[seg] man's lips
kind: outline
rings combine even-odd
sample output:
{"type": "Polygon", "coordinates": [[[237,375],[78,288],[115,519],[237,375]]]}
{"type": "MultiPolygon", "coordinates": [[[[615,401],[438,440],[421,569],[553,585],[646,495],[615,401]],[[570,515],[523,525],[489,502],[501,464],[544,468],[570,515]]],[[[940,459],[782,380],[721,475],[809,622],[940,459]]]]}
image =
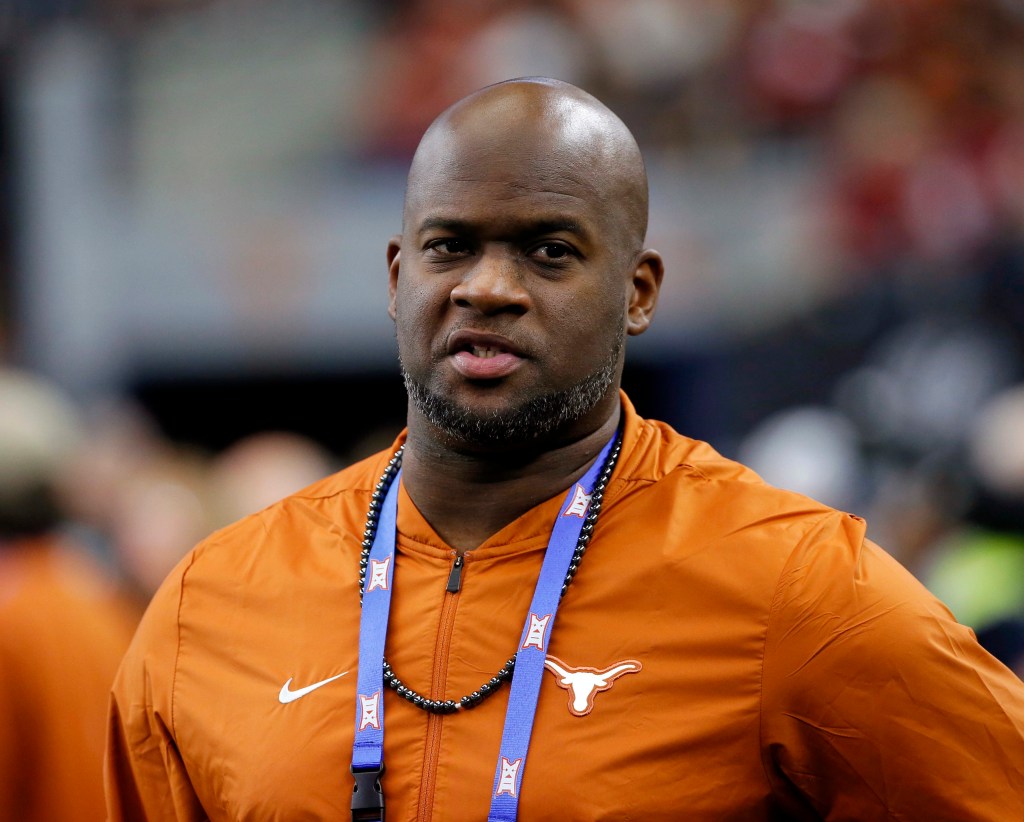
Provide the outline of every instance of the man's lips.
{"type": "Polygon", "coordinates": [[[499,335],[464,330],[455,333],[449,338],[447,350],[455,369],[467,379],[495,379],[506,376],[516,370],[524,360],[524,355],[511,341],[499,335]]]}

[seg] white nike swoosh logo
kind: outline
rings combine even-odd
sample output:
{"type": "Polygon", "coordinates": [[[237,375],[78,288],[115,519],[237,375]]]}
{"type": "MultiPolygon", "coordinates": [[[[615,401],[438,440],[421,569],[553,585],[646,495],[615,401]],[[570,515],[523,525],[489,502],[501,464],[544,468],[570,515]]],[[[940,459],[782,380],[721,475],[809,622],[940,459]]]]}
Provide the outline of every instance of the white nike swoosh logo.
{"type": "Polygon", "coordinates": [[[346,675],[347,671],[296,690],[291,690],[290,687],[294,678],[289,678],[282,687],[278,697],[281,704],[288,704],[329,683],[346,675]]]}

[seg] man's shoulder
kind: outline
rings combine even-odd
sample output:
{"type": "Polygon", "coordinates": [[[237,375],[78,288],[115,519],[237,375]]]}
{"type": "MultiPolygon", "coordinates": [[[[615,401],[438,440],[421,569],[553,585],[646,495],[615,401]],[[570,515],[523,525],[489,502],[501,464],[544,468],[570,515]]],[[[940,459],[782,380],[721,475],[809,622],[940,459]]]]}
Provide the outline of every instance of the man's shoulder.
{"type": "Polygon", "coordinates": [[[137,641],[169,646],[178,642],[173,635],[182,619],[193,626],[218,619],[241,602],[254,602],[280,595],[283,574],[315,586],[325,578],[325,569],[357,569],[367,505],[379,475],[391,456],[391,451],[381,451],[324,478],[264,508],[211,533],[187,553],[163,581],[148,606],[142,633],[150,638],[137,641]]]}
{"type": "Polygon", "coordinates": [[[678,492],[673,483],[682,483],[700,487],[715,500],[721,495],[741,498],[756,508],[759,503],[776,509],[801,511],[811,515],[824,515],[835,511],[829,506],[795,492],[769,484],[747,465],[725,456],[707,442],[681,434],[668,424],[658,420],[640,419],[629,452],[624,455],[620,478],[627,483],[644,485],[655,484],[667,479],[671,481],[667,490],[678,492]]]}
{"type": "Polygon", "coordinates": [[[716,556],[728,546],[730,551],[755,551],[760,562],[781,566],[801,544],[809,544],[824,552],[828,543],[859,547],[865,536],[864,520],[793,491],[768,484],[750,467],[722,455],[711,444],[679,434],[668,424],[654,420],[640,420],[629,451],[624,451],[621,468],[608,494],[610,505],[624,503],[648,532],[662,528],[685,553],[704,550],[703,546],[718,546],[707,556],[716,556]]]}
{"type": "Polygon", "coordinates": [[[619,478],[634,483],[654,483],[670,475],[689,476],[717,482],[738,482],[763,484],[757,474],[747,466],[723,456],[708,442],[682,434],[668,422],[640,416],[626,394],[622,392],[623,424],[623,452],[618,473],[619,478]]]}
{"type": "Polygon", "coordinates": [[[394,445],[375,452],[352,463],[338,471],[312,483],[304,488],[296,491],[273,505],[290,504],[329,498],[350,493],[364,493],[371,492],[384,470],[388,462],[394,455],[402,442],[400,438],[394,445]]]}
{"type": "MultiPolygon", "coordinates": [[[[239,526],[254,518],[257,522],[263,524],[284,512],[298,508],[308,508],[312,509],[351,497],[358,497],[361,501],[364,496],[371,494],[388,461],[395,452],[391,449],[385,449],[362,459],[299,490],[268,506],[251,517],[241,520],[233,525],[239,526]]],[[[234,526],[227,526],[229,530],[234,526]]]]}
{"type": "Polygon", "coordinates": [[[741,481],[760,483],[760,478],[752,469],[723,455],[707,442],[684,435],[667,423],[653,419],[643,419],[639,421],[635,444],[639,457],[636,461],[653,479],[681,469],[712,480],[741,481]]]}
{"type": "Polygon", "coordinates": [[[284,550],[299,551],[319,540],[341,538],[352,540],[360,536],[368,503],[374,487],[393,452],[384,450],[364,458],[208,535],[190,553],[193,565],[217,564],[215,557],[232,564],[248,553],[266,555],[284,550]]]}

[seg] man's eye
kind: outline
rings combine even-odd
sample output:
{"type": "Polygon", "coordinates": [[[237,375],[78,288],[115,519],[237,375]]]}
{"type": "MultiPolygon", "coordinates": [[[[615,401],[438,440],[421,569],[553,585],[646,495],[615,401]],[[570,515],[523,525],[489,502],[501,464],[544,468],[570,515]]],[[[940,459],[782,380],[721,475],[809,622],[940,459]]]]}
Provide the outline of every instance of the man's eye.
{"type": "Polygon", "coordinates": [[[562,243],[548,242],[536,246],[531,253],[545,260],[563,260],[572,254],[572,250],[566,245],[562,243]]]}
{"type": "Polygon", "coordinates": [[[471,250],[467,242],[457,239],[445,239],[434,241],[428,246],[428,250],[441,255],[454,256],[466,254],[471,250]]]}

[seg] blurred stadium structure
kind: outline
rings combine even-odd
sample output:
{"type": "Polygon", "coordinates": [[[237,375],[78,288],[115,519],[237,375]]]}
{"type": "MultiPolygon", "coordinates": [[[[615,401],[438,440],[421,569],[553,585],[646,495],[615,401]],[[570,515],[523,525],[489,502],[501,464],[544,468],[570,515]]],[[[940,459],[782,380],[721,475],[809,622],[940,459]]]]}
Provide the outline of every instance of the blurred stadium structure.
{"type": "Polygon", "coordinates": [[[88,405],[116,396],[139,403],[171,439],[215,452],[265,429],[298,431],[348,459],[364,434],[381,437],[399,427],[404,406],[385,303],[384,243],[399,227],[404,170],[423,127],[448,103],[485,83],[520,75],[551,75],[580,84],[624,117],[648,157],[652,188],[651,244],[666,256],[668,276],[654,330],[632,344],[626,385],[640,409],[749,462],[770,480],[867,516],[872,534],[977,627],[1019,638],[1024,608],[1024,410],[1018,398],[1024,371],[1024,3],[1019,0],[630,0],[286,0],[3,0],[0,4],[4,118],[0,297],[8,360],[52,378],[88,405]]]}

